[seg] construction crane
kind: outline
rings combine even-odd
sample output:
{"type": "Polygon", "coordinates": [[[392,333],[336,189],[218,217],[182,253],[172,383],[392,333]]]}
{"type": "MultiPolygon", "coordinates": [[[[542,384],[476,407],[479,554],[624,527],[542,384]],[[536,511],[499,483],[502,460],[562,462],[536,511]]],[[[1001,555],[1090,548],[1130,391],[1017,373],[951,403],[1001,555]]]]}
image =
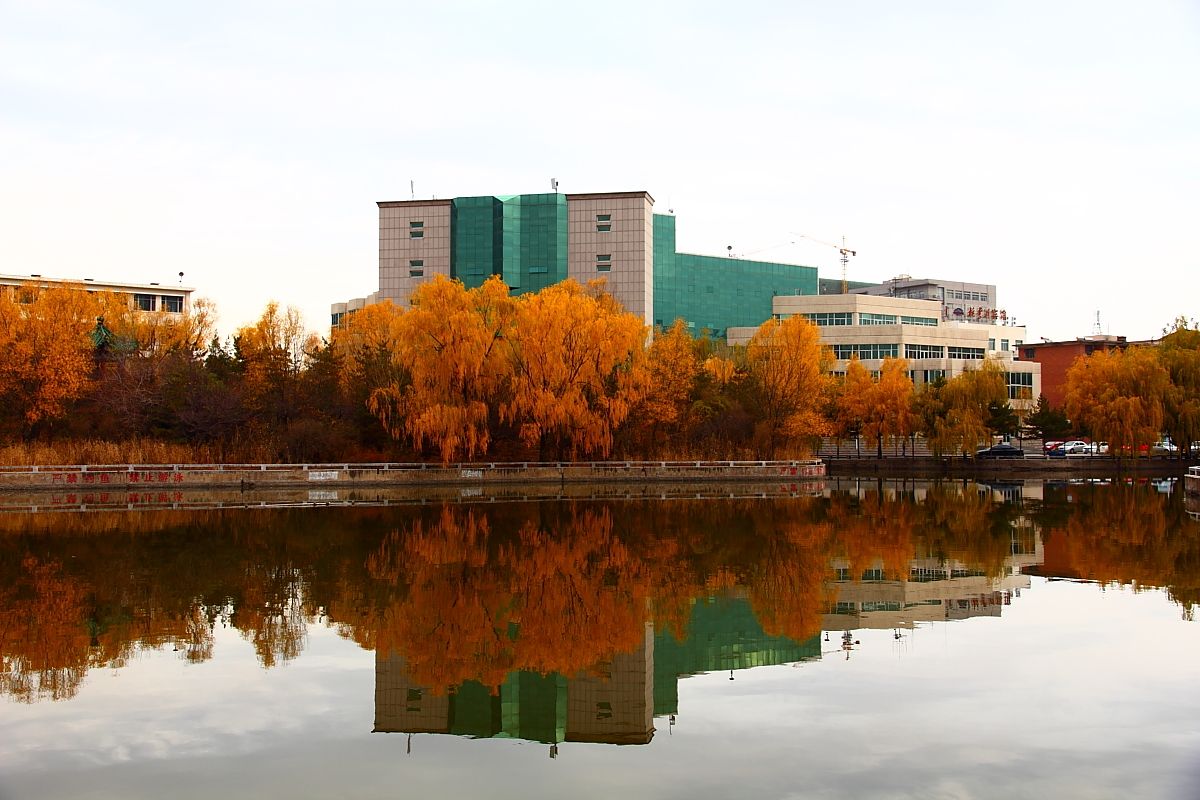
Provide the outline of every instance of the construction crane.
{"type": "Polygon", "coordinates": [[[841,293],[848,294],[848,285],[847,270],[849,258],[857,255],[856,250],[850,249],[846,246],[845,238],[843,235],[841,245],[832,243],[803,234],[792,234],[800,238],[806,239],[815,243],[834,248],[839,251],[842,270],[841,293]]]}

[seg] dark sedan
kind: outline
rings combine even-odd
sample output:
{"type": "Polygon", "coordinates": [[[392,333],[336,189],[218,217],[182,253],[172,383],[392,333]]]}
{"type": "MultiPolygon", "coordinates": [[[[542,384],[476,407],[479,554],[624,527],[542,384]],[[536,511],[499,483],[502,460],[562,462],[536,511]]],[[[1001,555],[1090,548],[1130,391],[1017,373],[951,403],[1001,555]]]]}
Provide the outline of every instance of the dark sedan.
{"type": "Polygon", "coordinates": [[[988,448],[978,450],[975,455],[976,459],[1024,458],[1024,451],[1020,448],[1008,443],[1000,443],[988,448]]]}

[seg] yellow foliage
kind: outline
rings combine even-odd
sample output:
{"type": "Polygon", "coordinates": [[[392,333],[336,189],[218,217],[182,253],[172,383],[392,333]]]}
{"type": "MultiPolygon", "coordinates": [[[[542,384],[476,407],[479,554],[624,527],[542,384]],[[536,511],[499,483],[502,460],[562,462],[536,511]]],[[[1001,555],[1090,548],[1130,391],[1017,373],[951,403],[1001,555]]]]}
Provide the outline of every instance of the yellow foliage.
{"type": "Polygon", "coordinates": [[[700,367],[695,356],[694,344],[683,321],[678,319],[671,328],[656,337],[648,350],[647,365],[649,380],[647,393],[640,408],[645,414],[642,424],[670,426],[677,424],[686,412],[700,367]]]}
{"type": "Polygon", "coordinates": [[[0,404],[18,415],[26,425],[62,416],[71,402],[83,395],[90,383],[95,364],[93,358],[94,345],[89,335],[96,325],[96,306],[86,293],[66,287],[37,288],[23,287],[15,291],[0,291],[0,404]]]}
{"type": "Polygon", "coordinates": [[[428,444],[438,449],[444,462],[485,452],[490,442],[490,409],[498,404],[510,380],[513,366],[502,343],[512,338],[516,306],[503,282],[495,276],[479,287],[468,290],[461,283],[439,275],[413,293],[413,309],[394,318],[395,361],[406,371],[410,381],[405,387],[395,383],[374,391],[368,404],[394,438],[406,433],[418,448],[428,444]]]}
{"type": "Polygon", "coordinates": [[[519,425],[521,437],[529,445],[553,444],[573,457],[582,454],[608,455],[612,447],[614,432],[646,392],[649,377],[645,356],[646,328],[639,317],[623,311],[609,295],[586,291],[572,279],[517,299],[517,323],[512,348],[514,370],[512,398],[502,406],[502,417],[519,425]]]}
{"type": "Polygon", "coordinates": [[[828,433],[830,427],[822,412],[821,406],[829,382],[828,368],[832,361],[829,349],[822,345],[818,328],[802,316],[796,315],[783,320],[769,320],[758,329],[747,346],[746,355],[749,372],[757,391],[761,422],[768,440],[764,445],[776,450],[783,444],[828,433]]]}
{"type": "Polygon", "coordinates": [[[1164,424],[1164,404],[1170,388],[1170,376],[1155,352],[1145,348],[1130,348],[1126,350],[1102,351],[1076,361],[1066,374],[1065,409],[1074,423],[1084,426],[1095,439],[1108,441],[1111,453],[1132,452],[1136,457],[1142,445],[1157,441],[1164,424]]]}

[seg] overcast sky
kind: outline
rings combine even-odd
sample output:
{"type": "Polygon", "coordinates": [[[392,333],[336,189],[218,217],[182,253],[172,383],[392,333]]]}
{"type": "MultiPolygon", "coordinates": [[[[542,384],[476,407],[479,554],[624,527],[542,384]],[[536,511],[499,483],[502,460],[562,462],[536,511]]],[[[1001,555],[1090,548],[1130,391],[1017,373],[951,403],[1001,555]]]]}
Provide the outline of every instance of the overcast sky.
{"type": "Polygon", "coordinates": [[[1200,213],[1200,2],[1176,2],[722,2],[484,3],[0,2],[0,272],[74,278],[183,282],[217,303],[223,333],[254,320],[270,299],[298,307],[313,330],[327,330],[329,303],[369,294],[377,287],[377,200],[418,198],[547,191],[553,177],[565,193],[645,189],[677,215],[680,250],[806,263],[838,277],[837,252],[795,236],[848,242],[860,252],[850,265],[850,279],[877,281],[904,274],[997,284],[999,305],[1028,326],[1030,340],[1091,334],[1099,311],[1102,331],[1137,338],[1154,336],[1177,315],[1200,316],[1200,213]]]}

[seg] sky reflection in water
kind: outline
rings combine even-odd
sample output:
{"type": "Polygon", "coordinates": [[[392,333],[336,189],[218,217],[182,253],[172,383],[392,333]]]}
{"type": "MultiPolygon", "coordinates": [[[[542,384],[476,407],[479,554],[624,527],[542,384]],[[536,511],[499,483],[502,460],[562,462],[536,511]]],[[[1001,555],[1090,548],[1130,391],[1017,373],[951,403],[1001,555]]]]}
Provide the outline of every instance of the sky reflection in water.
{"type": "Polygon", "coordinates": [[[521,504],[502,508],[224,513],[198,517],[130,515],[116,521],[63,516],[21,527],[8,517],[3,541],[6,698],[0,710],[0,797],[423,796],[754,797],[1200,797],[1200,638],[1183,615],[1200,582],[1200,527],[1184,514],[1180,501],[1144,487],[1050,487],[1017,504],[968,488],[903,498],[846,486],[831,499],[695,504],[521,504]],[[1007,573],[1010,567],[1035,573],[1163,585],[1151,590],[1007,573]],[[649,744],[619,747],[574,739],[629,740],[645,718],[649,744]],[[476,676],[451,699],[413,677],[433,683],[476,676]],[[538,618],[543,589],[576,596],[538,618]],[[631,641],[623,654],[595,659],[593,644],[631,641]],[[54,597],[82,598],[76,606],[35,601],[39,586],[54,597]],[[455,603],[487,612],[479,615],[433,613],[455,603]],[[403,732],[453,729],[491,738],[403,732]],[[20,629],[36,609],[38,634],[20,629]],[[686,626],[692,638],[676,642],[672,627],[686,626]],[[959,577],[930,577],[940,563],[959,577]],[[853,628],[848,654],[840,634],[853,628]]]}

